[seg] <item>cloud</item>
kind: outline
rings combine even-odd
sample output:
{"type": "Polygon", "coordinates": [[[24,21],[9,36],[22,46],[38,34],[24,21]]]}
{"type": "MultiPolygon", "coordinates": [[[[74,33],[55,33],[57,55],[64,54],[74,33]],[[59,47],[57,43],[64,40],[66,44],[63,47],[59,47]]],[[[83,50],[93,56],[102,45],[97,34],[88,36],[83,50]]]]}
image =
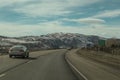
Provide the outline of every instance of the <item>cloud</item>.
{"type": "Polygon", "coordinates": [[[39,17],[37,16],[43,17],[56,16],[60,15],[63,16],[65,15],[73,12],[73,10],[71,10],[71,8],[80,6],[84,6],[92,4],[97,2],[101,0],[91,0],[93,1],[87,0],[60,0],[62,1],[58,0],[39,0],[39,1],[35,3],[31,3],[29,4],[23,5],[14,9],[15,12],[16,10],[16,12],[25,14],[26,16],[35,17],[39,17]]]}
{"type": "Polygon", "coordinates": [[[43,3],[33,4],[27,5],[23,7],[14,9],[16,11],[20,13],[24,13],[26,16],[35,17],[39,16],[42,17],[47,17],[55,15],[62,15],[67,14],[72,12],[68,10],[64,10],[64,6],[65,7],[61,2],[54,2],[52,3],[43,3]]]}
{"type": "Polygon", "coordinates": [[[105,23],[105,21],[101,19],[91,18],[82,18],[84,19],[80,19],[78,20],[82,23],[93,24],[98,24],[105,23]]]}
{"type": "Polygon", "coordinates": [[[10,5],[23,3],[28,2],[33,0],[0,0],[0,7],[10,6],[10,5]]]}
{"type": "MultiPolygon", "coordinates": [[[[42,34],[52,33],[57,32],[72,32],[72,30],[75,30],[73,32],[76,31],[76,28],[72,27],[67,27],[61,26],[61,24],[60,23],[56,21],[51,21],[53,22],[41,23],[37,25],[25,25],[10,23],[0,23],[0,27],[1,25],[0,30],[0,34],[6,36],[20,36],[33,35],[37,35],[35,36],[42,34]]],[[[77,29],[78,31],[78,28],[77,29]]]]}
{"type": "Polygon", "coordinates": [[[120,16],[120,9],[115,9],[117,10],[108,10],[101,12],[98,14],[92,17],[101,18],[111,18],[120,16]]]}
{"type": "Polygon", "coordinates": [[[30,35],[34,35],[38,36],[42,34],[52,33],[59,32],[72,33],[70,32],[74,33],[77,33],[89,35],[97,35],[105,37],[116,37],[120,38],[120,27],[110,27],[103,25],[99,24],[101,25],[87,26],[82,27],[78,27],[66,26],[68,27],[61,25],[62,24],[58,21],[50,21],[52,22],[39,23],[41,24],[33,25],[25,25],[10,23],[0,23],[0,34],[6,36],[23,36],[30,35]]]}
{"type": "MultiPolygon", "coordinates": [[[[114,26],[104,26],[106,25],[110,23],[108,23],[103,19],[101,18],[108,18],[119,17],[120,15],[120,9],[112,10],[108,10],[100,12],[95,15],[89,17],[85,17],[89,15],[83,14],[80,13],[87,13],[88,10],[89,13],[89,9],[86,10],[84,9],[90,5],[91,5],[90,7],[91,8],[96,6],[92,5],[91,4],[93,4],[104,0],[0,0],[0,8],[4,9],[2,10],[1,11],[1,16],[2,16],[6,16],[5,17],[6,19],[4,20],[4,17],[2,18],[1,17],[0,29],[0,33],[1,35],[12,36],[18,36],[33,35],[37,35],[50,33],[59,32],[68,32],[86,34],[93,35],[95,35],[93,34],[107,37],[111,37],[115,36],[120,37],[120,27],[114,26]],[[67,27],[66,24],[64,21],[70,21],[79,23],[80,26],[78,28],[78,23],[76,27],[75,25],[73,26],[70,25],[70,22],[67,23],[67,27]],[[64,17],[68,17],[68,19],[64,18],[65,19],[57,21],[58,19],[60,16],[64,17]],[[86,18],[73,19],[69,19],[70,18],[74,18],[77,17],[84,17],[86,18]],[[12,17],[12,19],[16,20],[16,18],[19,20],[15,22],[11,20],[10,17],[12,17]],[[31,21],[33,23],[37,23],[35,26],[35,24],[30,25],[31,21]],[[80,25],[83,24],[83,23],[88,25],[80,25]],[[23,16],[19,16],[18,18],[18,15],[22,15],[23,16]],[[14,12],[12,13],[10,15],[10,12],[14,12]],[[80,14],[77,13],[79,11],[80,14]],[[11,23],[7,23],[11,21],[11,23]],[[56,21],[52,21],[52,20],[56,20],[56,21]],[[3,23],[3,21],[5,21],[7,22],[5,22],[3,23]],[[71,15],[68,14],[73,14],[71,15]],[[35,19],[40,19],[38,20],[35,19]],[[17,23],[22,23],[20,24],[17,23]],[[76,10],[77,12],[75,12],[76,10]],[[25,21],[25,25],[24,23],[25,21]],[[102,23],[106,23],[104,24],[102,23]],[[8,8],[9,7],[11,8],[8,8]],[[4,10],[6,11],[3,11],[4,10]],[[84,12],[81,12],[82,11],[84,12]],[[5,15],[4,14],[5,12],[5,15]],[[27,16],[24,16],[25,15],[27,16]],[[63,25],[62,23],[63,22],[63,25]]],[[[91,15],[92,14],[96,14],[95,13],[94,9],[93,12],[89,14],[91,15]]],[[[115,20],[117,19],[113,19],[111,22],[115,20]]]]}
{"type": "Polygon", "coordinates": [[[70,21],[78,22],[79,23],[92,24],[98,24],[105,23],[105,20],[94,18],[86,18],[74,19],[68,19],[64,18],[63,20],[70,21]]]}

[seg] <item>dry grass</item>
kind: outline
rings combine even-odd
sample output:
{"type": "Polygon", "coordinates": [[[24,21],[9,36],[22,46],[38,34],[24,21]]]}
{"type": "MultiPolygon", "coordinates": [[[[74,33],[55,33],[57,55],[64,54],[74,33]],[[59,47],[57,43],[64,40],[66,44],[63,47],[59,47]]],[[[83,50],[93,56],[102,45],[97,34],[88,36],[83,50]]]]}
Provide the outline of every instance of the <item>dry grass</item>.
{"type": "Polygon", "coordinates": [[[120,55],[114,55],[100,51],[84,50],[81,50],[81,49],[77,51],[77,55],[78,54],[83,57],[88,58],[90,59],[98,62],[106,65],[112,67],[119,69],[120,69],[120,55]]]}

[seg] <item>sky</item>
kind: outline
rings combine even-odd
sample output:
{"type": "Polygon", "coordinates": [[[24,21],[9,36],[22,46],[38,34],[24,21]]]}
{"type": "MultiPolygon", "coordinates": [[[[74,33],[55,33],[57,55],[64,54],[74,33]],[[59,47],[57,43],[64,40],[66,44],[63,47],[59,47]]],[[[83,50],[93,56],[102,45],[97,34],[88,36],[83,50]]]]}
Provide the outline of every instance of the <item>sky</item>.
{"type": "Polygon", "coordinates": [[[120,38],[120,0],[0,0],[0,35],[5,36],[15,37],[24,36],[32,36],[30,35],[37,36],[42,35],[50,33],[62,32],[67,33],[78,33],[88,35],[96,35],[104,37],[111,38],[115,37],[116,38],[120,38]]]}

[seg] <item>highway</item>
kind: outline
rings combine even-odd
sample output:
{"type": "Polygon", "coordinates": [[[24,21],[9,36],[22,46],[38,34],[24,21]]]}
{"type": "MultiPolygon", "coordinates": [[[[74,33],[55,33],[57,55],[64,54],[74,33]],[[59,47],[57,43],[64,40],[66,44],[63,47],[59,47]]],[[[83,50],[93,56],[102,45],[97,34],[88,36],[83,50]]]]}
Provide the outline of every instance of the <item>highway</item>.
{"type": "Polygon", "coordinates": [[[65,54],[67,50],[63,50],[65,49],[61,50],[55,50],[39,52],[40,51],[36,52],[30,54],[30,58],[28,59],[15,58],[11,59],[7,56],[9,55],[3,56],[1,56],[0,59],[0,80],[78,80],[76,76],[73,73],[69,66],[66,62],[64,57],[64,53],[65,54]]]}

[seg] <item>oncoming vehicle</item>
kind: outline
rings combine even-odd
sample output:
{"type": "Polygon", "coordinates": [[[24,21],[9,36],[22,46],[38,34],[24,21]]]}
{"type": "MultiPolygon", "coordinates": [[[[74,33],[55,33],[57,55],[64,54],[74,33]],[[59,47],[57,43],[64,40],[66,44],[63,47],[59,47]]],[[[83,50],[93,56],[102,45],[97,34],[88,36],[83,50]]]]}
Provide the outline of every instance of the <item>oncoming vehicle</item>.
{"type": "Polygon", "coordinates": [[[26,57],[27,59],[29,56],[29,51],[26,46],[20,45],[16,45],[12,47],[9,49],[9,57],[12,58],[10,57],[14,56],[17,57],[15,56],[20,56],[24,58],[26,57]]]}

